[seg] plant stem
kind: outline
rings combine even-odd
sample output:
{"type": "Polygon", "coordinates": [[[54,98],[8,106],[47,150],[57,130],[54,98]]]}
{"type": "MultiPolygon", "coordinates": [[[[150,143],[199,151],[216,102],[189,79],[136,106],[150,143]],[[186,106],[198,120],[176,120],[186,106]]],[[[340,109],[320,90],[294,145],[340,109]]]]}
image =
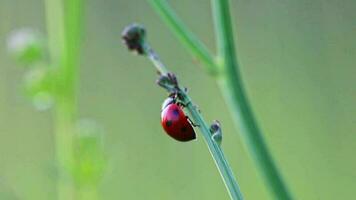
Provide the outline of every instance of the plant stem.
{"type": "MultiPolygon", "coordinates": [[[[194,121],[200,125],[200,129],[208,146],[210,152],[215,162],[222,177],[231,199],[236,200],[241,200],[244,198],[243,197],[237,182],[231,169],[228,162],[227,161],[221,148],[216,142],[212,140],[210,133],[208,127],[206,123],[199,112],[194,106],[192,103],[189,103],[187,107],[188,110],[194,121]]],[[[187,95],[186,98],[185,102],[191,102],[191,100],[187,95]]]]}
{"type": "Polygon", "coordinates": [[[85,187],[83,187],[78,190],[78,199],[87,200],[95,200],[99,199],[99,197],[97,189],[97,185],[95,184],[93,185],[88,185],[85,187]]]}
{"type": "MultiPolygon", "coordinates": [[[[209,150],[222,177],[231,199],[236,200],[242,200],[243,197],[237,182],[220,146],[217,142],[213,140],[212,136],[207,124],[200,113],[195,105],[185,91],[181,88],[179,88],[182,99],[179,99],[187,106],[186,108],[194,122],[198,124],[209,150]]],[[[153,63],[160,74],[165,75],[169,72],[164,65],[159,59],[155,52],[145,43],[145,50],[146,54],[153,63]]]]}
{"type": "MultiPolygon", "coordinates": [[[[229,7],[228,0],[212,0],[213,15],[215,23],[215,28],[217,39],[218,55],[214,62],[214,65],[209,64],[208,71],[218,72],[215,77],[219,85],[234,120],[236,127],[241,130],[241,135],[258,168],[262,175],[267,186],[271,191],[275,198],[285,200],[292,199],[291,195],[288,191],[287,186],[285,185],[271,156],[266,145],[261,132],[254,117],[242,84],[238,69],[238,62],[237,62],[229,7]]],[[[151,3],[156,11],[157,11],[179,39],[182,40],[187,49],[196,54],[196,52],[209,52],[204,49],[199,48],[204,45],[194,46],[197,48],[190,48],[195,44],[193,38],[197,38],[184,24],[164,0],[150,0],[151,3]]],[[[206,57],[212,57],[210,54],[206,57]]]]}
{"type": "Polygon", "coordinates": [[[185,27],[183,23],[176,15],[165,0],[150,0],[150,2],[153,7],[162,17],[167,23],[177,34],[176,34],[182,43],[186,45],[193,55],[200,59],[205,65],[204,65],[209,73],[213,75],[217,73],[217,70],[215,64],[214,59],[209,51],[203,43],[193,34],[185,27]]]}
{"type": "Polygon", "coordinates": [[[56,156],[58,167],[57,195],[59,200],[70,200],[75,198],[75,189],[71,172],[74,163],[73,152],[74,129],[76,120],[76,88],[79,53],[80,42],[80,32],[82,0],[46,0],[47,28],[48,32],[50,56],[51,64],[54,68],[56,75],[54,86],[55,98],[56,102],[55,107],[55,134],[56,156]]]}
{"type": "Polygon", "coordinates": [[[223,74],[222,78],[218,81],[233,116],[236,126],[241,128],[241,134],[259,169],[262,174],[266,184],[270,189],[276,199],[280,199],[287,200],[292,198],[270,154],[261,132],[254,117],[244,90],[242,82],[239,74],[234,42],[232,26],[228,0],[212,0],[213,15],[215,22],[215,27],[217,39],[218,57],[221,57],[222,63],[223,74]]]}

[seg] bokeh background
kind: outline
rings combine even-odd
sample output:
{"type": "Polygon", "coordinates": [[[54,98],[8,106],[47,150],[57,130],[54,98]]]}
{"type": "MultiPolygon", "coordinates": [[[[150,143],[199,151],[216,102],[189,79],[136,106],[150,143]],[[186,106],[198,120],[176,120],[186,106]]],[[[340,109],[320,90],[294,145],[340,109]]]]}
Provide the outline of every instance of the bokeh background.
{"type": "MultiPolygon", "coordinates": [[[[297,199],[309,200],[354,199],[356,184],[356,25],[356,0],[314,0],[287,1],[271,0],[263,1],[231,0],[238,47],[238,53],[243,79],[254,110],[269,146],[281,171],[297,199]]],[[[231,121],[227,108],[213,79],[206,75],[198,62],[194,61],[145,1],[137,0],[128,1],[120,0],[86,0],[86,6],[79,88],[79,111],[81,117],[95,119],[105,130],[105,148],[108,159],[107,167],[99,189],[102,199],[191,200],[202,199],[206,200],[229,199],[223,184],[202,138],[190,143],[178,143],[165,135],[160,125],[160,106],[166,94],[154,84],[156,76],[154,69],[146,59],[132,55],[121,43],[120,33],[124,26],[133,22],[143,23],[148,30],[148,38],[169,68],[177,74],[184,85],[189,87],[191,95],[209,121],[217,118],[222,122],[224,134],[223,147],[240,184],[246,200],[269,199],[268,193],[263,184],[231,121]]],[[[6,51],[6,37],[12,31],[26,26],[46,33],[44,2],[39,0],[0,0],[0,199],[8,200],[17,199],[26,200],[55,199],[55,167],[52,112],[37,112],[22,92],[22,80],[26,70],[13,60],[6,51]]],[[[210,4],[208,0],[191,1],[169,1],[187,25],[214,51],[214,37],[210,4]]]]}

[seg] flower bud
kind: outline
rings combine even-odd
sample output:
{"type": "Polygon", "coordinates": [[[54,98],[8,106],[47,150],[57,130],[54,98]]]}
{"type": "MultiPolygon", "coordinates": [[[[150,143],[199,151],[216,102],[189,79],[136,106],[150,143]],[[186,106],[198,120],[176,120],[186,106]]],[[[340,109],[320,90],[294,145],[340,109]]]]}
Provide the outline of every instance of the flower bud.
{"type": "Polygon", "coordinates": [[[37,32],[31,29],[25,28],[18,30],[11,33],[7,40],[7,44],[8,50],[15,58],[17,60],[25,64],[32,64],[44,58],[45,50],[44,40],[42,36],[37,32]]]}
{"type": "Polygon", "coordinates": [[[144,43],[146,31],[145,31],[144,27],[138,24],[132,24],[124,28],[122,34],[122,38],[129,50],[134,51],[140,55],[142,55],[145,53],[143,43],[144,43]]]}
{"type": "Polygon", "coordinates": [[[38,67],[33,69],[32,69],[28,72],[25,74],[24,83],[24,87],[26,95],[31,99],[36,109],[43,111],[48,109],[52,106],[54,102],[53,93],[53,77],[48,68],[38,67]]]}
{"type": "Polygon", "coordinates": [[[212,139],[219,145],[221,144],[222,140],[222,135],[221,126],[219,122],[220,121],[214,120],[211,126],[210,127],[210,131],[212,135],[212,139]]]}

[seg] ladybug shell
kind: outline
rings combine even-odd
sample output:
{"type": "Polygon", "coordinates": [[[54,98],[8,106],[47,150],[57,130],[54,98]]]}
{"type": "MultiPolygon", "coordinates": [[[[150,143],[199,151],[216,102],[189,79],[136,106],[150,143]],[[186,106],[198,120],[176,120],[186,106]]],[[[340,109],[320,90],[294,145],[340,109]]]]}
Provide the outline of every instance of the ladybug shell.
{"type": "Polygon", "coordinates": [[[161,123],[164,129],[168,135],[175,139],[179,141],[184,142],[190,141],[196,139],[196,135],[194,130],[192,126],[189,122],[181,107],[174,103],[168,105],[162,110],[161,117],[161,123]]]}

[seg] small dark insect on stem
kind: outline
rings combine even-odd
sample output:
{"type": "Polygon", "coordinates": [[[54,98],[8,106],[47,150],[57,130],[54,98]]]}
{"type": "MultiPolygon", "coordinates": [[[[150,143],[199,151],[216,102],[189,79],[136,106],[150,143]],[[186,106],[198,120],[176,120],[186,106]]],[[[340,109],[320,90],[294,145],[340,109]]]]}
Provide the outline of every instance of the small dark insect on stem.
{"type": "Polygon", "coordinates": [[[243,198],[238,184],[220,146],[221,140],[222,138],[220,124],[216,121],[209,127],[208,125],[197,108],[193,103],[190,97],[188,96],[186,88],[180,87],[177,78],[174,74],[169,72],[158,56],[145,40],[145,36],[146,32],[142,26],[137,24],[132,24],[125,28],[122,34],[122,38],[128,49],[135,52],[139,55],[143,55],[147,56],[156,68],[160,76],[157,81],[157,84],[167,90],[171,94],[176,94],[179,101],[186,106],[185,108],[190,115],[192,120],[199,125],[198,128],[200,129],[204,139],[220,173],[231,198],[234,200],[242,200],[243,198]]]}

